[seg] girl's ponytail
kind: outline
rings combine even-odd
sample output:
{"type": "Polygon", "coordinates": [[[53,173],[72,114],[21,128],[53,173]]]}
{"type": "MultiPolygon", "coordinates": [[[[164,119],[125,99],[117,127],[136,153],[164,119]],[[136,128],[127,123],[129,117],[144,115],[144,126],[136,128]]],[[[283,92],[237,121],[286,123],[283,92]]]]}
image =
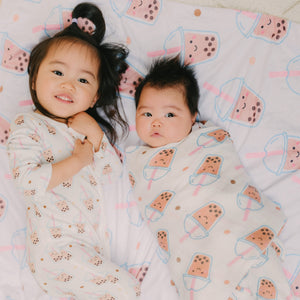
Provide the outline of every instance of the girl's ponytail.
{"type": "Polygon", "coordinates": [[[88,111],[90,114],[92,110],[97,110],[99,107],[104,113],[105,119],[95,113],[92,113],[93,117],[106,127],[106,132],[113,144],[118,139],[115,131],[116,124],[120,125],[124,134],[127,130],[127,124],[120,114],[119,109],[122,109],[121,102],[118,101],[120,97],[119,92],[119,87],[122,75],[126,70],[128,66],[125,60],[129,54],[127,48],[122,45],[110,43],[104,43],[99,46],[99,51],[101,59],[100,82],[100,89],[99,93],[100,99],[91,110],[88,111]]]}
{"type": "Polygon", "coordinates": [[[104,37],[106,29],[105,21],[102,13],[100,9],[96,6],[92,4],[88,3],[81,3],[76,6],[72,12],[72,22],[77,23],[78,27],[84,31],[84,29],[80,26],[79,25],[77,21],[79,19],[85,19],[91,22],[94,26],[94,30],[92,34],[91,34],[93,38],[98,45],[100,45],[104,37]]]}

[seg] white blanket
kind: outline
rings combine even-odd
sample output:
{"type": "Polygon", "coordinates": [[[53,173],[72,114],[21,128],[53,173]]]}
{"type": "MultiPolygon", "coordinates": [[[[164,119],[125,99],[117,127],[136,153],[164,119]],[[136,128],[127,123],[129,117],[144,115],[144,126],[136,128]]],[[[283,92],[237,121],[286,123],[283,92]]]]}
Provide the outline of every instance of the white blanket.
{"type": "MultiPolygon", "coordinates": [[[[125,43],[131,51],[128,60],[130,67],[122,82],[121,91],[122,101],[130,127],[130,134],[117,146],[120,151],[127,145],[135,145],[139,143],[135,130],[135,105],[133,99],[134,89],[140,77],[145,75],[149,65],[156,55],[174,54],[181,49],[182,58],[185,51],[184,37],[191,33],[205,44],[205,34],[215,38],[218,48],[214,55],[195,64],[201,91],[200,110],[202,119],[209,119],[219,126],[229,131],[240,158],[255,186],[272,200],[279,203],[288,219],[281,236],[287,249],[287,255],[284,265],[286,275],[293,289],[293,294],[299,298],[300,268],[300,207],[299,200],[300,174],[299,165],[285,165],[286,159],[294,152],[289,150],[290,141],[294,141],[294,145],[298,150],[300,138],[299,130],[300,96],[299,66],[300,52],[299,40],[300,34],[300,24],[285,20],[287,27],[280,39],[275,40],[267,33],[277,30],[273,25],[276,19],[262,14],[265,9],[266,2],[261,4],[259,13],[249,13],[238,10],[207,7],[198,5],[196,0],[192,6],[165,0],[157,0],[158,8],[153,19],[144,20],[149,5],[153,5],[153,0],[145,0],[135,15],[133,8],[139,2],[135,0],[92,0],[102,9],[107,25],[106,40],[125,43]],[[237,122],[231,113],[234,107],[230,101],[238,102],[240,92],[246,88],[251,96],[256,95],[263,107],[259,119],[250,126],[246,126],[246,122],[237,122]],[[272,30],[257,33],[263,21],[272,30]]],[[[18,54],[28,55],[34,45],[46,36],[50,35],[67,25],[72,9],[82,0],[18,0],[14,1],[2,0],[0,4],[0,150],[0,262],[2,267],[0,271],[0,299],[49,299],[35,285],[25,260],[25,210],[24,205],[12,182],[12,177],[8,170],[5,144],[11,120],[17,112],[32,110],[26,68],[18,68],[18,54]]],[[[119,223],[130,216],[133,229],[140,224],[140,217],[129,214],[135,202],[116,197],[118,214],[122,217],[116,219],[119,223]]],[[[122,244],[126,243],[125,237],[120,233],[122,244]]],[[[202,58],[206,47],[201,47],[202,51],[202,58]]],[[[248,1],[246,5],[252,5],[253,1],[248,1]]],[[[259,7],[252,7],[252,11],[256,11],[259,7]]]]}

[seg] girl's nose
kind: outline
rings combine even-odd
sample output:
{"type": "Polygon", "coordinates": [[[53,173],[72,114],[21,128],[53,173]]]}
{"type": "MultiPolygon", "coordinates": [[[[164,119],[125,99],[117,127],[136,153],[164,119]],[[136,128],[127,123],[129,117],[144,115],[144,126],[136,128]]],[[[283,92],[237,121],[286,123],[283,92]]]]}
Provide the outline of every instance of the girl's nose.
{"type": "Polygon", "coordinates": [[[65,81],[61,83],[61,87],[67,89],[73,90],[75,87],[75,86],[72,80],[65,80],[65,81]]]}

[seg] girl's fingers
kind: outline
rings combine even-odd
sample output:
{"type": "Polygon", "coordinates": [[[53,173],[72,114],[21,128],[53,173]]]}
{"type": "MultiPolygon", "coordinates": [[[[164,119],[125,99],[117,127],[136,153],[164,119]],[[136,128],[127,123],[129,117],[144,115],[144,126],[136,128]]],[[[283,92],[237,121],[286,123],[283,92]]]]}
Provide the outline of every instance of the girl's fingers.
{"type": "Polygon", "coordinates": [[[72,123],[72,117],[71,117],[67,119],[67,126],[70,127],[72,123]]]}

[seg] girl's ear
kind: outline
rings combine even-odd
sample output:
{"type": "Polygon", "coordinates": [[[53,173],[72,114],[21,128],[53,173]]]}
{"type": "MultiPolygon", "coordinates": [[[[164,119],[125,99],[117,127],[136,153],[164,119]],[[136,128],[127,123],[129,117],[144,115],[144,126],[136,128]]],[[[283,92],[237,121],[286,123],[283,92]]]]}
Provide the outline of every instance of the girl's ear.
{"type": "Polygon", "coordinates": [[[197,115],[197,113],[195,113],[192,117],[192,124],[194,125],[196,121],[197,115]]]}
{"type": "Polygon", "coordinates": [[[90,108],[94,107],[94,106],[99,98],[99,97],[98,93],[97,96],[96,94],[92,102],[91,103],[90,108]]]}

